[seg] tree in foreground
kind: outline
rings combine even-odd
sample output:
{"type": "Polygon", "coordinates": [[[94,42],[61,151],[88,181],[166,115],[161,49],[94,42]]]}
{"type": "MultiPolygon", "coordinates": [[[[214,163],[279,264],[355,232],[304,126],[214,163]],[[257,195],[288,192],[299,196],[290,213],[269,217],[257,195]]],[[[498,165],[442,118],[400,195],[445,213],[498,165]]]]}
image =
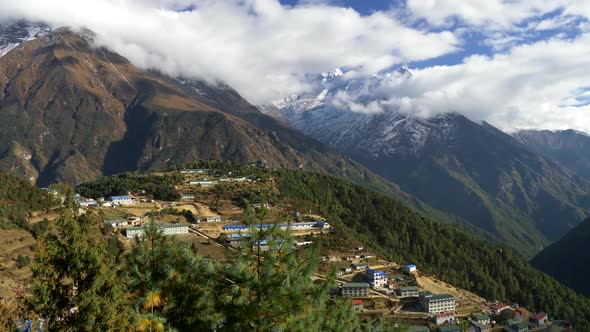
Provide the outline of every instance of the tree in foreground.
{"type": "Polygon", "coordinates": [[[319,260],[316,249],[300,252],[291,247],[294,241],[290,234],[275,227],[268,230],[258,230],[253,224],[248,236],[244,238],[241,250],[228,250],[224,262],[206,259],[192,251],[188,243],[180,243],[161,235],[156,229],[148,228],[145,238],[138,243],[129,256],[127,276],[130,288],[138,304],[136,308],[137,315],[138,329],[146,331],[172,328],[181,331],[199,330],[204,331],[356,331],[360,326],[349,299],[332,299],[329,295],[329,288],[335,286],[334,279],[317,277],[319,260]]]}
{"type": "Polygon", "coordinates": [[[89,215],[75,216],[72,209],[66,209],[57,222],[57,232],[39,241],[36,259],[32,267],[33,275],[32,295],[28,298],[27,303],[31,312],[45,319],[47,327],[51,330],[102,331],[127,330],[129,305],[126,299],[123,286],[117,279],[117,271],[113,258],[107,251],[106,242],[98,230],[96,221],[89,215]]]}

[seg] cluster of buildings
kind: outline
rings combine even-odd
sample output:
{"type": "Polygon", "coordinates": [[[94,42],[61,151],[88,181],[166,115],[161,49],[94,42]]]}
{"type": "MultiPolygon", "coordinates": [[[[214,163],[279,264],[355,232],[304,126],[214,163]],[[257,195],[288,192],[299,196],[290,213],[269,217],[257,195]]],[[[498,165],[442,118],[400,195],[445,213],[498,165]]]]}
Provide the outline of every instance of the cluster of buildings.
{"type": "MultiPolygon", "coordinates": [[[[328,229],[331,227],[329,223],[325,221],[316,221],[314,222],[293,223],[271,224],[260,224],[254,225],[255,228],[262,229],[268,229],[274,227],[278,227],[283,230],[289,229],[294,230],[300,230],[323,229],[328,229]]],[[[245,232],[249,231],[251,226],[247,225],[224,225],[222,229],[226,232],[245,232]]]]}
{"type": "Polygon", "coordinates": [[[109,197],[105,200],[103,197],[95,199],[89,198],[85,198],[78,194],[75,194],[73,198],[77,202],[79,206],[83,208],[92,207],[98,207],[102,206],[107,207],[111,206],[113,207],[118,206],[131,205],[135,203],[135,200],[129,195],[113,196],[109,197]]]}

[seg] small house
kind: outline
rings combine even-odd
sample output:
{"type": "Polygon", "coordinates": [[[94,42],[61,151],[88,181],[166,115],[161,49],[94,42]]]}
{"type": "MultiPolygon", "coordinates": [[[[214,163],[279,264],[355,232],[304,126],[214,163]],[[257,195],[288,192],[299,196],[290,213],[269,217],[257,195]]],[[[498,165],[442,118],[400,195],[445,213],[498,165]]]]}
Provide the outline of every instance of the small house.
{"type": "Polygon", "coordinates": [[[491,322],[491,320],[489,316],[487,315],[482,314],[478,315],[475,315],[472,320],[475,324],[482,325],[489,325],[491,322]]]}
{"type": "Polygon", "coordinates": [[[182,194],[181,197],[182,200],[191,200],[195,199],[195,195],[193,194],[182,194]]]}
{"type": "Polygon", "coordinates": [[[534,326],[539,327],[546,326],[548,322],[548,316],[547,314],[543,312],[540,312],[531,317],[531,322],[532,322],[534,326]]]}
{"type": "Polygon", "coordinates": [[[208,216],[207,218],[206,216],[206,221],[209,222],[221,222],[222,220],[223,219],[219,216],[208,216]]]}
{"type": "Polygon", "coordinates": [[[417,269],[416,265],[414,264],[409,264],[404,267],[404,268],[407,272],[411,273],[416,271],[417,269]]]}
{"type": "Polygon", "coordinates": [[[357,264],[352,264],[351,266],[356,270],[363,270],[367,268],[368,268],[368,264],[364,263],[359,263],[357,264]]]}
{"type": "Polygon", "coordinates": [[[441,325],[447,323],[451,323],[454,321],[455,317],[455,313],[453,312],[450,312],[446,313],[442,313],[436,314],[434,320],[436,325],[441,325]]]}
{"type": "Polygon", "coordinates": [[[439,331],[442,332],[461,332],[462,330],[461,326],[457,326],[453,325],[454,326],[443,326],[439,327],[439,331]]]}
{"type": "Polygon", "coordinates": [[[357,311],[362,311],[363,309],[363,301],[360,299],[354,299],[352,300],[353,308],[357,311]]]}
{"type": "Polygon", "coordinates": [[[497,304],[490,306],[490,308],[493,314],[498,314],[507,309],[510,309],[510,306],[506,304],[502,303],[498,303],[500,304],[497,304]]]}

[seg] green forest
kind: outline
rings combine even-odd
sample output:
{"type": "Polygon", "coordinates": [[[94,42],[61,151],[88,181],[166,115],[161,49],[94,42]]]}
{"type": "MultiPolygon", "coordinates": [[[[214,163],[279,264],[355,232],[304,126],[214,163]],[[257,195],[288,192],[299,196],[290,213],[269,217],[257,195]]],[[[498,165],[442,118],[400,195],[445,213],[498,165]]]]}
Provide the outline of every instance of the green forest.
{"type": "Polygon", "coordinates": [[[590,296],[590,284],[588,283],[590,271],[590,239],[590,219],[587,219],[573,229],[561,239],[546,248],[538,254],[531,260],[531,264],[538,269],[545,272],[569,287],[586,296],[590,296]]]}
{"type": "Polygon", "coordinates": [[[159,200],[176,200],[180,198],[173,185],[182,182],[182,176],[178,173],[171,173],[163,175],[157,175],[150,173],[141,173],[129,172],[107,177],[101,177],[93,181],[81,184],[76,187],[76,191],[84,197],[93,198],[125,195],[132,191],[143,190],[148,194],[159,200]]]}
{"type": "Polygon", "coordinates": [[[280,192],[296,206],[303,210],[315,208],[337,226],[346,226],[350,234],[389,259],[403,263],[416,263],[422,272],[431,273],[439,278],[456,286],[470,290],[488,299],[515,302],[532,310],[549,312],[551,316],[572,321],[582,331],[590,330],[590,299],[579,295],[533,267],[513,252],[473,237],[458,226],[438,223],[421,216],[392,198],[371,191],[345,180],[321,174],[284,170],[279,170],[280,192]]]}
{"type": "Polygon", "coordinates": [[[26,219],[28,214],[32,211],[43,210],[56,205],[56,201],[46,192],[10,175],[0,172],[0,225],[6,225],[7,223],[16,224],[22,224],[26,219]]]}

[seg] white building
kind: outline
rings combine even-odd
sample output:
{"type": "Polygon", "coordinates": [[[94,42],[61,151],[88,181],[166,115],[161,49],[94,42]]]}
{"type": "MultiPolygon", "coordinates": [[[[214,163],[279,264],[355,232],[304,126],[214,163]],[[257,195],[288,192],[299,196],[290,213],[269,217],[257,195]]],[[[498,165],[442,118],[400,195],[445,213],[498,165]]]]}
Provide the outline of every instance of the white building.
{"type": "Polygon", "coordinates": [[[398,293],[398,297],[402,298],[411,297],[418,297],[419,295],[419,291],[418,287],[414,286],[406,286],[408,287],[403,287],[399,289],[398,293]]]}
{"type": "Polygon", "coordinates": [[[441,325],[447,323],[451,323],[454,321],[455,317],[455,313],[453,312],[449,312],[445,313],[440,313],[435,315],[435,322],[437,325],[441,325]]]}
{"type": "Polygon", "coordinates": [[[222,218],[219,216],[208,216],[207,218],[206,216],[206,221],[209,222],[222,222],[222,218]]]}
{"type": "MultiPolygon", "coordinates": [[[[172,235],[187,234],[189,233],[189,229],[188,225],[182,224],[157,224],[158,229],[161,231],[163,235],[172,235]]],[[[142,237],[144,234],[144,227],[138,226],[140,227],[130,227],[125,230],[125,234],[126,238],[130,239],[136,237],[142,237]]]]}
{"type": "Polygon", "coordinates": [[[369,294],[369,289],[370,287],[368,283],[344,283],[341,287],[341,291],[343,296],[363,297],[367,297],[369,294]]]}
{"type": "Polygon", "coordinates": [[[189,232],[188,225],[182,224],[163,224],[161,228],[163,232],[164,235],[169,235],[188,234],[189,232]]]}
{"type": "Polygon", "coordinates": [[[109,225],[113,227],[113,228],[117,228],[126,226],[130,225],[130,222],[128,220],[122,219],[117,219],[113,220],[105,220],[104,223],[109,225]]]}
{"type": "Polygon", "coordinates": [[[144,231],[143,227],[130,227],[126,229],[125,230],[125,237],[129,239],[137,237],[143,237],[144,233],[144,231]]]}
{"type": "Polygon", "coordinates": [[[365,271],[365,278],[369,283],[372,288],[381,288],[386,286],[387,284],[387,280],[388,280],[387,276],[384,272],[368,268],[365,271]]]}
{"type": "Polygon", "coordinates": [[[416,271],[417,269],[416,265],[412,264],[408,264],[410,265],[406,265],[404,268],[406,271],[411,273],[416,271]]]}
{"type": "Polygon", "coordinates": [[[109,200],[115,205],[129,205],[133,204],[133,200],[131,196],[125,195],[123,196],[111,196],[109,200]]]}
{"type": "Polygon", "coordinates": [[[216,181],[208,179],[197,179],[199,180],[190,181],[190,184],[193,185],[197,185],[203,187],[209,187],[215,184],[216,182],[216,181]]]}
{"type": "Polygon", "coordinates": [[[421,304],[425,311],[431,314],[435,314],[444,313],[454,312],[456,304],[453,296],[449,294],[440,294],[434,295],[429,292],[425,292],[420,295],[420,300],[421,304]]]}

